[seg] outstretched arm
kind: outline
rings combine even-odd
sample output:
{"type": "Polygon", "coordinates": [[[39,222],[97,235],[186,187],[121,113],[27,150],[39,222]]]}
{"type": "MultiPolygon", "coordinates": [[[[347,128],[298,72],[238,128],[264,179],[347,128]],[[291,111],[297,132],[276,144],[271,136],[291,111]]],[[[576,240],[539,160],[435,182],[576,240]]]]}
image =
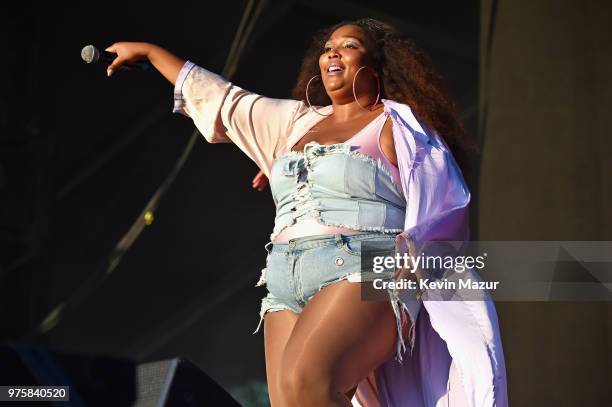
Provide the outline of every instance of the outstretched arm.
{"type": "Polygon", "coordinates": [[[277,151],[281,150],[297,118],[307,113],[308,109],[303,102],[297,100],[269,98],[241,88],[221,76],[183,59],[156,45],[143,42],[116,42],[105,50],[117,54],[108,71],[109,76],[124,63],[147,59],[170,82],[174,85],[174,112],[190,117],[205,139],[211,143],[235,143],[268,177],[277,151]]]}
{"type": "Polygon", "coordinates": [[[154,44],[143,42],[117,42],[106,48],[106,51],[116,53],[117,57],[107,69],[107,75],[109,76],[122,65],[127,62],[133,62],[144,59],[148,59],[153,66],[169,81],[174,85],[180,72],[186,61],[180,58],[163,48],[154,44]]]}

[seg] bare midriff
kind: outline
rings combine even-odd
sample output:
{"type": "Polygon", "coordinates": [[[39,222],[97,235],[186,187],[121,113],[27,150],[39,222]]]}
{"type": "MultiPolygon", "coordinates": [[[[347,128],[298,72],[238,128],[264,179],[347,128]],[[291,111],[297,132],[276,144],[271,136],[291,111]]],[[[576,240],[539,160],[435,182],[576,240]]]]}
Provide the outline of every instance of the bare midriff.
{"type": "Polygon", "coordinates": [[[356,230],[344,227],[340,227],[324,225],[318,222],[314,219],[301,219],[294,224],[284,229],[277,235],[273,241],[273,243],[287,243],[290,239],[307,236],[322,234],[351,234],[360,232],[356,230]]]}

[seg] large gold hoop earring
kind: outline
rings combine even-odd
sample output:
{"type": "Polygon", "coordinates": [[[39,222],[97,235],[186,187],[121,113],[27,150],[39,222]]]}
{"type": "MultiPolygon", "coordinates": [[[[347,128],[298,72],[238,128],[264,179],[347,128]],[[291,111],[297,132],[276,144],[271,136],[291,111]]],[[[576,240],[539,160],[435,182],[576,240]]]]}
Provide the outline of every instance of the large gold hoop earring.
{"type": "MultiPolygon", "coordinates": [[[[356,79],[359,73],[362,69],[367,68],[367,66],[361,66],[355,74],[352,86],[354,98],[357,104],[363,109],[368,111],[372,111],[373,109],[371,108],[369,109],[362,106],[358,101],[356,93],[355,88],[356,79]]],[[[378,77],[378,75],[373,75],[376,77],[377,83],[377,96],[375,101],[373,105],[371,106],[376,106],[380,98],[380,81],[378,77]]]]}
{"type": "Polygon", "coordinates": [[[314,76],[308,81],[305,92],[306,98],[307,103],[310,109],[311,109],[318,114],[322,116],[329,116],[332,114],[323,114],[321,113],[312,106],[309,99],[308,90],[311,82],[316,78],[322,76],[319,74],[314,76]]]}

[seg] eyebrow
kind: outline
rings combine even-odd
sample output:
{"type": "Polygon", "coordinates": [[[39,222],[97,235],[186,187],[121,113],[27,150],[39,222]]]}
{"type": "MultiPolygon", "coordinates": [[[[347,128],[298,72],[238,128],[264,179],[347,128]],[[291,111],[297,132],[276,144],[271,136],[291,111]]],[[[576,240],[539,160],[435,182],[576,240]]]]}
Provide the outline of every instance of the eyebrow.
{"type": "MultiPolygon", "coordinates": [[[[362,43],[364,42],[360,39],[356,37],[352,36],[344,36],[339,38],[344,39],[350,38],[358,41],[358,42],[362,43]]],[[[333,40],[329,39],[325,42],[325,45],[331,41],[333,40]]]]}

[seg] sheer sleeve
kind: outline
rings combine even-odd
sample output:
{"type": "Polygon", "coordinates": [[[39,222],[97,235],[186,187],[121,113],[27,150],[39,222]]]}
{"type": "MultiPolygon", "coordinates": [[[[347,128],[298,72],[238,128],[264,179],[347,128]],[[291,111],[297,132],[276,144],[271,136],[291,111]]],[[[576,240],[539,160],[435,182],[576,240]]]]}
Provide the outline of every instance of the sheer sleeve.
{"type": "Polygon", "coordinates": [[[278,149],[282,148],[292,128],[297,112],[304,109],[304,103],[298,100],[269,98],[243,89],[233,84],[222,77],[187,60],[180,73],[175,84],[173,113],[180,113],[191,118],[198,129],[209,143],[234,143],[249,157],[253,160],[268,177],[272,163],[278,149]]]}

